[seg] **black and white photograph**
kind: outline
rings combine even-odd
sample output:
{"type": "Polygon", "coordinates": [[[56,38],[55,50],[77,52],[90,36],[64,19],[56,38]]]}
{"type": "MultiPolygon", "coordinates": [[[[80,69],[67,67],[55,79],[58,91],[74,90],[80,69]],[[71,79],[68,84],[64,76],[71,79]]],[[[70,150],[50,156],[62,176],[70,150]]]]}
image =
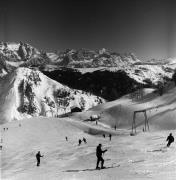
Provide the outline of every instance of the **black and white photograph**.
{"type": "Polygon", "coordinates": [[[0,0],[0,7],[0,179],[5,180],[150,180],[176,180],[176,144],[174,140],[176,136],[176,0],[49,0],[0,0]]]}

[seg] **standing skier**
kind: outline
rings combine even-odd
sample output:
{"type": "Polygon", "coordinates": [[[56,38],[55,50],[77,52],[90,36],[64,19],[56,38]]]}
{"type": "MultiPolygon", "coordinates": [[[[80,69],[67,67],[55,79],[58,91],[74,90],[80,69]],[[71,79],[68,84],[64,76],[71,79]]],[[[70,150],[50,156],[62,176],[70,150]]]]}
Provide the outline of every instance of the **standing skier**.
{"type": "Polygon", "coordinates": [[[37,162],[37,166],[40,166],[40,157],[44,157],[40,154],[40,151],[38,151],[38,153],[36,155],[37,162]]]}
{"type": "Polygon", "coordinates": [[[109,139],[111,142],[111,139],[112,135],[110,133],[109,135],[109,139]]]}
{"type": "Polygon", "coordinates": [[[86,138],[84,138],[83,136],[83,140],[86,145],[87,142],[86,138]]]}
{"type": "Polygon", "coordinates": [[[78,146],[80,146],[82,142],[82,140],[80,138],[78,141],[78,146]]]}
{"type": "Polygon", "coordinates": [[[115,131],[117,127],[116,128],[116,124],[114,127],[115,131]]]}
{"type": "Polygon", "coordinates": [[[99,144],[96,149],[96,153],[97,159],[96,169],[99,169],[99,163],[101,160],[101,169],[106,168],[102,165],[104,165],[104,159],[102,158],[102,154],[106,152],[107,150],[108,149],[104,150],[101,149],[102,145],[103,144],[99,144]]]}

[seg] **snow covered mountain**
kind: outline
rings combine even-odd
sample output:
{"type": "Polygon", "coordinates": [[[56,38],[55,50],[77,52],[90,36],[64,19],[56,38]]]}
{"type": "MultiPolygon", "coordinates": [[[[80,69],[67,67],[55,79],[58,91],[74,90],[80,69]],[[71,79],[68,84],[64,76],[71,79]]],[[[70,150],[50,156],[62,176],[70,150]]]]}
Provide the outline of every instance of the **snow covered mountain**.
{"type": "MultiPolygon", "coordinates": [[[[1,61],[3,60],[5,65],[4,69],[10,69],[7,67],[17,67],[21,66],[26,67],[33,66],[43,68],[47,68],[51,66],[55,67],[55,68],[59,66],[64,66],[72,68],[94,68],[102,66],[103,67],[116,67],[121,68],[121,67],[136,63],[136,62],[140,62],[136,57],[135,55],[131,53],[123,55],[115,53],[111,53],[111,52],[105,49],[102,49],[98,51],[86,50],[88,49],[71,50],[67,49],[65,52],[49,53],[40,51],[28,44],[20,42],[21,43],[5,43],[1,42],[0,45],[0,53],[1,61]]],[[[2,66],[1,69],[3,69],[2,66]]]]}
{"type": "MultiPolygon", "coordinates": [[[[131,93],[140,88],[149,87],[156,88],[160,84],[165,84],[171,79],[176,67],[176,59],[158,60],[150,60],[145,62],[141,61],[132,53],[122,54],[111,52],[105,49],[102,49],[98,51],[94,51],[85,49],[73,50],[68,49],[64,52],[45,52],[38,50],[30,45],[25,43],[6,43],[0,42],[0,77],[2,78],[1,85],[2,87],[7,86],[15,86],[16,90],[12,90],[17,94],[13,97],[17,98],[15,109],[10,120],[15,118],[20,119],[22,114],[30,115],[38,115],[55,116],[64,113],[65,110],[67,113],[72,105],[70,103],[68,108],[60,108],[56,107],[57,101],[54,95],[48,95],[49,99],[43,95],[41,96],[38,90],[38,86],[48,91],[46,86],[50,86],[49,80],[45,87],[40,85],[43,81],[38,80],[35,78],[30,81],[30,74],[40,74],[47,79],[47,77],[42,74],[42,72],[50,78],[52,82],[60,84],[61,83],[73,89],[77,89],[82,90],[103,98],[109,100],[114,100],[126,94],[131,93]],[[15,85],[6,83],[13,81],[10,79],[15,79],[15,84],[17,83],[21,90],[19,90],[15,85]],[[19,105],[19,93],[25,98],[21,98],[22,105],[19,105]],[[16,76],[21,78],[20,82],[17,81],[16,76]],[[29,80],[25,80],[27,75],[29,80]],[[29,95],[32,99],[27,98],[29,95]],[[51,104],[55,104],[53,108],[51,104]],[[37,84],[34,82],[37,80],[37,84]],[[26,89],[30,89],[27,92],[26,89]]],[[[71,93],[77,99],[83,95],[82,91],[78,91],[78,96],[71,93]]],[[[68,99],[67,94],[71,100],[72,95],[65,92],[61,94],[66,96],[65,99],[68,99]]],[[[92,96],[84,93],[87,99],[85,103],[89,102],[92,96]]],[[[82,109],[87,109],[93,106],[93,105],[87,105],[82,109]]],[[[10,92],[3,88],[2,88],[1,91],[10,92]]],[[[56,96],[55,88],[50,91],[54,91],[56,96]]],[[[1,98],[7,97],[2,94],[1,98]]],[[[46,95],[45,91],[40,91],[46,95]]],[[[59,102],[62,104],[67,102],[59,102]]],[[[58,92],[59,96],[60,96],[60,92],[58,92]]]]}
{"type": "Polygon", "coordinates": [[[62,61],[58,62],[58,65],[62,65],[65,66],[72,68],[87,68],[106,67],[120,67],[118,68],[128,65],[133,64],[139,61],[133,53],[130,53],[122,55],[117,53],[113,53],[103,48],[104,49],[102,49],[98,51],[94,51],[86,49],[72,50],[67,50],[66,52],[59,54],[59,56],[61,60],[62,61]]]}
{"type": "MultiPolygon", "coordinates": [[[[168,82],[172,75],[176,66],[175,59],[169,59],[161,62],[153,60],[144,63],[140,61],[133,63],[130,62],[123,66],[106,67],[102,66],[95,68],[68,68],[66,63],[66,68],[61,68],[57,64],[62,53],[42,53],[37,50],[32,50],[32,54],[26,53],[19,53],[20,48],[24,50],[26,45],[14,44],[8,44],[1,47],[0,70],[1,68],[0,89],[0,122],[1,140],[0,144],[2,148],[0,151],[1,179],[23,180],[40,179],[118,179],[116,178],[133,180],[140,179],[175,179],[176,175],[175,168],[175,161],[173,157],[176,147],[174,142],[169,148],[166,148],[166,138],[171,131],[175,137],[176,119],[176,98],[175,96],[176,88],[173,82],[167,88],[165,93],[161,96],[157,93],[155,88],[143,88],[146,86],[152,86],[157,85],[159,81],[168,82]],[[137,132],[136,136],[130,136],[134,111],[139,111],[146,110],[149,123],[150,131],[144,133],[144,116],[142,112],[136,116],[136,122],[137,132]],[[108,149],[104,156],[106,169],[100,171],[95,170],[96,164],[96,146],[101,143],[103,150],[108,149]],[[68,118],[53,118],[63,113],[68,112],[75,106],[88,111],[80,113],[75,113],[68,118]],[[120,99],[113,101],[101,104],[104,100],[97,96],[91,94],[98,94],[102,97],[116,98],[123,95],[120,99]],[[40,150],[43,156],[40,167],[36,167],[36,153],[40,150]],[[86,120],[92,115],[101,115],[98,123],[86,120]],[[87,138],[87,143],[78,146],[78,139],[87,138]],[[12,121],[25,118],[23,122],[12,121]],[[110,141],[108,137],[111,133],[113,139],[110,141]],[[43,71],[47,76],[40,71],[41,69],[46,71],[43,71]],[[87,91],[77,90],[77,89],[84,89],[87,91]],[[104,133],[106,138],[101,137],[104,133]],[[64,140],[67,135],[68,141],[64,140]],[[27,68],[32,66],[36,68],[27,68]]],[[[106,50],[102,50],[99,54],[106,52],[106,50]]]]}
{"type": "Polygon", "coordinates": [[[45,71],[51,71],[61,69],[61,67],[72,68],[76,69],[82,73],[92,72],[97,70],[118,71],[120,70],[125,72],[129,77],[135,79],[137,82],[145,84],[145,80],[149,79],[155,84],[164,77],[171,78],[172,75],[176,66],[176,59],[157,60],[153,59],[145,62],[141,61],[132,53],[121,54],[109,51],[104,48],[98,51],[94,51],[86,49],[73,50],[68,49],[64,52],[49,53],[40,51],[28,44],[20,42],[21,43],[6,43],[0,42],[0,76],[3,76],[18,67],[35,67],[40,70],[45,71]]]}
{"type": "Polygon", "coordinates": [[[104,102],[104,100],[98,97],[82,91],[78,90],[71,89],[55,81],[50,79],[37,70],[33,70],[26,68],[18,68],[18,69],[9,74],[0,80],[0,104],[1,102],[0,111],[0,124],[5,122],[23,118],[26,117],[39,116],[56,117],[61,114],[68,112],[70,112],[72,107],[78,107],[83,110],[86,110],[94,106],[104,102]]]}

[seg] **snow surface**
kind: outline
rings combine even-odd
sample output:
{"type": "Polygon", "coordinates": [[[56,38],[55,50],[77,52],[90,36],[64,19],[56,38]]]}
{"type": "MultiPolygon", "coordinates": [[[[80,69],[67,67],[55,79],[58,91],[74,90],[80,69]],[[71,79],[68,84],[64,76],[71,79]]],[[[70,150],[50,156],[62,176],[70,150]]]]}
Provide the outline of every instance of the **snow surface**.
{"type": "Polygon", "coordinates": [[[171,131],[175,137],[176,119],[176,113],[175,109],[176,105],[175,92],[176,88],[173,88],[162,96],[155,94],[152,89],[146,89],[142,100],[132,100],[129,95],[118,100],[100,105],[93,108],[85,113],[78,113],[69,118],[39,118],[25,119],[22,121],[14,121],[1,125],[1,136],[3,140],[3,150],[1,151],[2,163],[1,171],[3,180],[46,180],[50,179],[53,180],[57,179],[64,180],[87,180],[91,179],[100,180],[134,180],[138,179],[173,180],[176,178],[176,172],[175,170],[176,162],[175,158],[176,154],[176,146],[174,142],[170,148],[166,148],[166,138],[171,131]],[[132,115],[134,110],[140,110],[142,109],[148,109],[147,113],[149,119],[150,131],[146,132],[142,132],[143,124],[143,120],[142,115],[138,117],[137,133],[136,136],[130,136],[131,129],[132,115]],[[102,170],[95,170],[96,162],[96,157],[95,153],[96,147],[101,142],[104,148],[109,150],[104,154],[105,164],[109,168],[102,170]],[[92,114],[98,114],[103,112],[97,126],[94,122],[83,122],[92,114]],[[39,149],[44,156],[41,160],[41,166],[37,168],[36,164],[35,155],[39,149]],[[78,145],[78,139],[87,138],[87,144],[78,145]],[[112,133],[112,141],[107,137],[103,139],[102,134],[107,134],[112,133]],[[114,131],[113,127],[116,122],[118,130],[114,131]],[[64,140],[66,135],[69,141],[64,140]],[[108,126],[102,126],[104,123],[108,126]],[[9,128],[4,131],[3,128],[9,128]]]}

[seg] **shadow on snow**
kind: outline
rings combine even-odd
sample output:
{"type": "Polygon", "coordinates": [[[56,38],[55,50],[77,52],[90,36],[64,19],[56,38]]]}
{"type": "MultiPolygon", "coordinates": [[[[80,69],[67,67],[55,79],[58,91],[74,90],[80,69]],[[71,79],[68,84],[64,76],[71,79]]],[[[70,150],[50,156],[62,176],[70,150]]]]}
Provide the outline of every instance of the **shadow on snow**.
{"type": "Polygon", "coordinates": [[[101,170],[106,169],[115,168],[120,166],[121,165],[117,165],[115,166],[109,166],[102,169],[97,169],[93,168],[89,169],[85,169],[79,170],[80,169],[74,170],[67,170],[63,172],[78,172],[91,171],[101,170]]]}

